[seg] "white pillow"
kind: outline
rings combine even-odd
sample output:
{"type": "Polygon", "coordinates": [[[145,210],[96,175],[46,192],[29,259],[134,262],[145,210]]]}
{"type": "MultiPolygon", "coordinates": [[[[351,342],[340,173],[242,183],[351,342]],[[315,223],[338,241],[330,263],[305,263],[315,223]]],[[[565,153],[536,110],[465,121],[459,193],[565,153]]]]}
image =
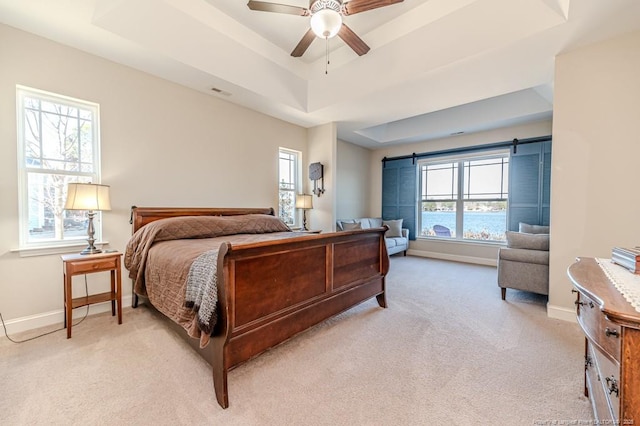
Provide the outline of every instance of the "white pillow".
{"type": "Polygon", "coordinates": [[[385,236],[390,238],[397,237],[402,237],[402,227],[403,219],[398,219],[396,220],[391,220],[383,221],[383,225],[387,225],[390,229],[386,232],[385,236]]]}

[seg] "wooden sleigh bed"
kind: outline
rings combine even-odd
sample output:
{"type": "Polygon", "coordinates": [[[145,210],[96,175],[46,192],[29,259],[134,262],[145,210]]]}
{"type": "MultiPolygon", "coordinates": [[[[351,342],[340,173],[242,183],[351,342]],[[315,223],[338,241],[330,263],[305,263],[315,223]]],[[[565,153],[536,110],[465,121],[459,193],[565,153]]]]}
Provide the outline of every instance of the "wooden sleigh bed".
{"type": "MultiPolygon", "coordinates": [[[[162,287],[177,285],[157,280],[153,285],[154,291],[161,296],[148,294],[144,284],[150,284],[153,274],[148,263],[138,269],[139,280],[127,264],[132,263],[134,238],[160,224],[185,220],[218,220],[212,217],[223,217],[229,220],[252,222],[253,218],[275,220],[273,209],[185,208],[154,208],[132,207],[133,236],[127,247],[124,261],[134,280],[134,307],[137,306],[138,294],[147,296],[151,305],[180,325],[180,329],[194,347],[198,346],[195,337],[200,336],[200,347],[204,346],[205,356],[212,367],[214,388],[218,403],[225,409],[229,404],[227,382],[227,374],[230,369],[301,332],[374,296],[380,307],[386,308],[385,277],[389,268],[389,260],[384,239],[386,227],[333,233],[272,232],[267,235],[223,235],[210,239],[199,237],[185,239],[171,244],[213,244],[218,247],[215,273],[217,280],[216,323],[210,333],[205,334],[195,329],[195,313],[184,305],[179,308],[167,308],[164,295],[168,293],[184,293],[184,290],[168,289],[162,287]],[[155,224],[139,232],[144,226],[155,222],[155,224]]],[[[191,248],[183,245],[178,248],[167,246],[168,253],[190,252],[191,248]]],[[[150,243],[149,253],[162,247],[163,243],[150,243]]],[[[163,263],[175,263],[170,255],[163,263]]],[[[168,232],[156,231],[163,235],[168,232]]]]}

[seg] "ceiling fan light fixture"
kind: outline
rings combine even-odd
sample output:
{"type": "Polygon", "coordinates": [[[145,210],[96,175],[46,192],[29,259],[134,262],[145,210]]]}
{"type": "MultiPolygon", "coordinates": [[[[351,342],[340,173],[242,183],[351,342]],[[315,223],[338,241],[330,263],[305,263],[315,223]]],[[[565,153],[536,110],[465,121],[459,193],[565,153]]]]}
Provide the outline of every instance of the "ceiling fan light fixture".
{"type": "Polygon", "coordinates": [[[310,21],[311,28],[318,38],[331,38],[337,35],[342,25],[342,17],[338,11],[326,8],[318,11],[313,14],[310,21]]]}

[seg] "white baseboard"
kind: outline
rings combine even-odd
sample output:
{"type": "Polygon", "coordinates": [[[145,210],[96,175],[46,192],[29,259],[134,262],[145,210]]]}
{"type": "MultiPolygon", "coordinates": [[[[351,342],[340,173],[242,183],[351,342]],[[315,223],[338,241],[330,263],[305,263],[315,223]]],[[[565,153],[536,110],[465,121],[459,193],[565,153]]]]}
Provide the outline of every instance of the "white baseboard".
{"type": "Polygon", "coordinates": [[[497,260],[493,259],[484,258],[468,256],[463,256],[443,253],[419,250],[409,249],[406,254],[410,255],[444,260],[483,265],[497,267],[497,260]]]}
{"type": "MultiPolygon", "coordinates": [[[[52,311],[5,321],[7,332],[10,336],[14,334],[39,328],[58,324],[62,327],[64,323],[64,309],[52,311]]],[[[89,305],[89,315],[94,315],[100,313],[111,311],[111,306],[110,302],[89,305]]],[[[74,319],[83,317],[87,311],[84,307],[74,309],[73,314],[74,319]]],[[[123,296],[122,307],[131,306],[132,297],[130,296],[123,296]]],[[[4,333],[0,332],[0,338],[5,338],[4,333]]]]}
{"type": "Polygon", "coordinates": [[[564,307],[555,305],[547,304],[547,315],[548,317],[567,321],[577,323],[577,318],[575,309],[571,309],[564,307]]]}

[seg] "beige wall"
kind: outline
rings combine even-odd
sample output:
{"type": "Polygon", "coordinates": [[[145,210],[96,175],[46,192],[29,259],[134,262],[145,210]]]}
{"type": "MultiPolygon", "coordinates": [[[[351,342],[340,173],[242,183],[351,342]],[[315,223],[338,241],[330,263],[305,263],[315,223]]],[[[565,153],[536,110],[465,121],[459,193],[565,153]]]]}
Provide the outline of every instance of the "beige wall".
{"type": "MultiPolygon", "coordinates": [[[[9,323],[9,332],[62,320],[62,291],[61,262],[58,255],[23,257],[11,250],[18,247],[15,86],[19,84],[99,103],[101,108],[102,168],[103,183],[112,185],[112,211],[104,214],[104,235],[112,248],[123,250],[130,235],[129,206],[276,206],[277,160],[278,146],[302,151],[305,182],[308,163],[319,161],[325,165],[325,194],[314,198],[311,227],[331,231],[337,216],[379,216],[381,211],[381,158],[551,134],[551,121],[371,151],[337,141],[335,123],[307,130],[84,53],[0,24],[0,231],[0,312],[9,323]],[[368,192],[362,191],[364,179],[357,179],[357,174],[367,175],[368,192]],[[366,196],[352,203],[348,198],[367,192],[366,196]]],[[[614,245],[640,245],[639,209],[632,172],[636,170],[640,151],[640,139],[635,125],[640,114],[640,32],[558,56],[556,68],[553,134],[550,316],[573,318],[573,298],[565,271],[577,255],[608,257],[614,245]]],[[[481,262],[494,260],[497,248],[458,243],[421,241],[410,244],[412,253],[481,262]]],[[[89,276],[90,291],[107,283],[103,277],[89,276]]],[[[125,284],[125,296],[130,295],[130,288],[125,284]]],[[[76,281],[76,292],[83,287],[76,281]]]]}
{"type": "Polygon", "coordinates": [[[338,140],[337,149],[337,176],[335,181],[339,183],[336,187],[336,219],[346,219],[364,217],[369,215],[368,208],[369,204],[371,179],[370,178],[370,162],[371,150],[343,141],[338,140]]]}
{"type": "MultiPolygon", "coordinates": [[[[495,130],[434,140],[412,144],[379,149],[372,152],[370,165],[371,177],[369,215],[380,216],[381,212],[382,158],[406,155],[414,153],[426,153],[455,148],[468,147],[511,140],[515,138],[522,139],[533,137],[550,135],[552,124],[550,120],[523,125],[502,128],[495,130]]],[[[409,253],[414,255],[459,261],[492,265],[496,265],[497,253],[500,246],[474,243],[447,241],[438,241],[422,239],[410,242],[409,253]]]]}
{"type": "MultiPolygon", "coordinates": [[[[59,255],[24,257],[10,250],[18,247],[18,223],[16,147],[16,84],[23,85],[98,103],[101,111],[102,182],[111,185],[113,211],[104,213],[104,237],[113,249],[124,250],[130,234],[129,206],[177,206],[260,207],[277,206],[278,198],[277,189],[278,147],[283,146],[300,151],[307,159],[307,130],[166,81],[0,24],[0,197],[0,312],[10,324],[10,331],[18,331],[21,327],[62,321],[62,273],[59,255]]],[[[105,280],[99,274],[89,275],[90,292],[97,285],[99,292],[105,280]]],[[[126,278],[124,294],[130,296],[130,281],[126,278]]],[[[76,292],[84,288],[77,281],[76,292]]]]}
{"type": "Polygon", "coordinates": [[[552,160],[550,283],[549,311],[552,316],[574,316],[573,294],[565,271],[577,256],[610,257],[612,246],[640,246],[640,204],[636,177],[640,155],[640,134],[638,130],[640,119],[640,31],[633,34],[583,48],[557,57],[556,63],[552,160]]]}
{"type": "MultiPolygon", "coordinates": [[[[311,209],[309,229],[327,232],[335,231],[336,199],[336,193],[335,186],[337,171],[337,130],[335,122],[308,129],[308,140],[309,162],[302,166],[307,168],[310,163],[319,162],[323,164],[324,181],[323,181],[325,192],[319,196],[313,194],[313,211],[311,209]]],[[[309,183],[309,194],[313,189],[313,182],[309,183]]],[[[318,181],[319,188],[322,181],[318,181]]]]}

